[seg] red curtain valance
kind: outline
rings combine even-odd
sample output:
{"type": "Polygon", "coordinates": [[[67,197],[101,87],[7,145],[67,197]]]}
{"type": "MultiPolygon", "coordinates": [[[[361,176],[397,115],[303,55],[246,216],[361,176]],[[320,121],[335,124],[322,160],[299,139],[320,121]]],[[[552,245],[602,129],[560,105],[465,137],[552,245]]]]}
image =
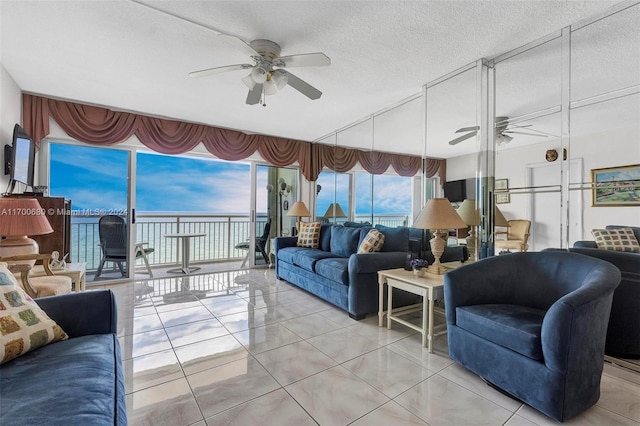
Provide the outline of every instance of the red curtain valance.
{"type": "MultiPolygon", "coordinates": [[[[38,148],[41,140],[49,134],[49,117],[53,118],[67,134],[77,140],[94,145],[112,145],[120,143],[135,135],[142,144],[155,151],[165,154],[178,154],[188,152],[201,142],[212,155],[225,160],[236,161],[249,157],[257,151],[268,163],[281,167],[298,162],[302,173],[308,181],[315,181],[325,166],[341,174],[350,170],[358,163],[371,174],[383,174],[391,165],[400,176],[413,176],[422,169],[421,157],[370,151],[366,151],[261,135],[249,135],[238,131],[111,110],[106,108],[86,105],[27,94],[23,94],[23,127],[33,138],[38,148]]],[[[428,178],[438,175],[445,182],[446,160],[426,159],[426,170],[428,178]]]]}

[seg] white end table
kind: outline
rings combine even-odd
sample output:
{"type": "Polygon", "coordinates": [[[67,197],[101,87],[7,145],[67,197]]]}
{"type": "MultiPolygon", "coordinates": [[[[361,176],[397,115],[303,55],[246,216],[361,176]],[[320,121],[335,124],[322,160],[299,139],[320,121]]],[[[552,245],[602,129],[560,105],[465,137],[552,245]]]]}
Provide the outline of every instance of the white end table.
{"type": "MultiPolygon", "coordinates": [[[[387,318],[387,328],[391,330],[391,322],[394,321],[420,332],[422,336],[422,346],[428,348],[429,353],[433,353],[433,338],[446,333],[446,323],[437,327],[434,324],[434,311],[444,314],[444,310],[435,307],[434,302],[437,295],[443,288],[443,275],[425,273],[423,277],[415,277],[412,271],[407,271],[402,268],[387,270],[378,271],[379,295],[379,327],[383,326],[385,314],[387,318]],[[393,301],[392,295],[394,287],[423,297],[422,303],[392,309],[393,301]],[[399,318],[400,315],[422,310],[422,318],[421,327],[399,318]],[[386,283],[388,288],[387,305],[387,310],[384,309],[384,287],[386,283]]],[[[451,269],[461,265],[461,262],[451,262],[443,265],[451,269]]]]}

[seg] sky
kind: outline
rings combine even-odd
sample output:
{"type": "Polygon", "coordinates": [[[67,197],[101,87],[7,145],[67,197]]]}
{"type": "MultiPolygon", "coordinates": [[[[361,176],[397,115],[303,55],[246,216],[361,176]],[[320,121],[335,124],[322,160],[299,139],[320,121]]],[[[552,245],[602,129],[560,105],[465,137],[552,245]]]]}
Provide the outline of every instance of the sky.
{"type": "MultiPolygon", "coordinates": [[[[250,163],[221,161],[212,159],[165,155],[150,153],[137,153],[137,171],[136,208],[138,212],[199,212],[227,214],[245,214],[249,211],[250,189],[250,163]]],[[[61,196],[72,199],[72,209],[116,214],[127,207],[128,151],[113,149],[51,143],[50,196],[61,196]]],[[[375,176],[373,181],[375,206],[373,214],[411,214],[411,179],[394,176],[375,176]]],[[[349,175],[323,172],[317,182],[323,186],[318,196],[318,215],[322,215],[333,200],[334,187],[337,201],[348,212],[349,175]]],[[[356,179],[356,215],[369,214],[372,193],[370,174],[358,173],[356,179]]],[[[257,173],[258,200],[257,207],[258,213],[266,211],[267,191],[259,191],[267,186],[267,167],[259,167],[257,173]]]]}

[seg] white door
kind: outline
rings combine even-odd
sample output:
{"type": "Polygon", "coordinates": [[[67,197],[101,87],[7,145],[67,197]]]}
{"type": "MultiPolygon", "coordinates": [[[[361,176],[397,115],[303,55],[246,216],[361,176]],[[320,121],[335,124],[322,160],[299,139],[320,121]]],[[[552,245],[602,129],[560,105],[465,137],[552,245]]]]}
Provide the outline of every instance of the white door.
{"type": "MultiPolygon", "coordinates": [[[[529,241],[530,251],[539,251],[546,248],[567,248],[562,227],[564,210],[561,205],[561,163],[544,163],[529,165],[527,186],[534,190],[530,196],[530,209],[531,227],[529,241]]],[[[575,241],[581,239],[582,231],[582,191],[569,191],[569,241],[575,241]]],[[[570,182],[582,182],[582,159],[575,159],[570,161],[570,182]]]]}

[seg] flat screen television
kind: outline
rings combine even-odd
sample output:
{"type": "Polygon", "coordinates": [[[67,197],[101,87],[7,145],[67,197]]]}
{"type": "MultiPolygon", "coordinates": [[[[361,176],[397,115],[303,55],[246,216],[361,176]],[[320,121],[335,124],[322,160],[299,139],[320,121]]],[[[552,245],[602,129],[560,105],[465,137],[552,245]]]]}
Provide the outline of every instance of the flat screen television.
{"type": "Polygon", "coordinates": [[[34,183],[35,144],[29,135],[17,124],[14,126],[10,171],[10,179],[14,182],[19,182],[32,187],[34,183]]]}
{"type": "Polygon", "coordinates": [[[444,189],[444,196],[451,202],[461,202],[465,199],[466,195],[466,181],[464,180],[460,180],[445,182],[443,189],[444,189]]]}

